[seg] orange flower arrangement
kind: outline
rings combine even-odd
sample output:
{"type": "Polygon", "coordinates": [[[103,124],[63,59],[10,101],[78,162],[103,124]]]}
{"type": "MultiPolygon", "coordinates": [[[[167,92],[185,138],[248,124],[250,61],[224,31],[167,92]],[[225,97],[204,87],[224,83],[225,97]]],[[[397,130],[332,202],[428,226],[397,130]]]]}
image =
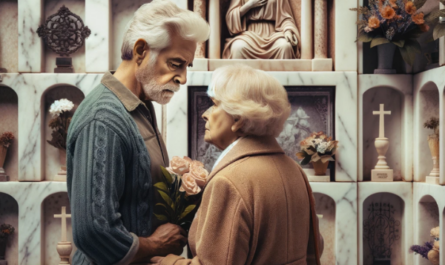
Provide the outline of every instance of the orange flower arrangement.
{"type": "Polygon", "coordinates": [[[423,13],[419,13],[412,16],[412,18],[413,22],[418,25],[424,24],[425,22],[424,18],[424,14],[423,13]]]}
{"type": "Polygon", "coordinates": [[[413,15],[417,10],[413,2],[410,1],[405,4],[405,9],[406,13],[411,14],[409,15],[413,15]]]}
{"type": "Polygon", "coordinates": [[[380,27],[380,22],[378,18],[374,16],[371,16],[368,20],[368,27],[375,29],[378,29],[376,28],[380,27]]]}
{"type": "Polygon", "coordinates": [[[388,20],[393,19],[396,14],[394,9],[390,6],[388,5],[380,9],[381,15],[382,17],[388,20]]]}

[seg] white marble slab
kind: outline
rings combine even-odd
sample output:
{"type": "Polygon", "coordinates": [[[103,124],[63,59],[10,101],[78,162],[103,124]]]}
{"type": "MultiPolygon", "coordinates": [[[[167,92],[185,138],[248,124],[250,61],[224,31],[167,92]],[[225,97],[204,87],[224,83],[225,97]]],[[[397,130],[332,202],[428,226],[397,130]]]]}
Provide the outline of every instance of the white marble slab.
{"type": "MultiPolygon", "coordinates": [[[[413,214],[414,218],[413,237],[413,244],[422,245],[427,241],[431,241],[430,232],[431,228],[435,227],[440,225],[441,234],[441,238],[445,236],[444,227],[445,214],[444,210],[445,206],[445,187],[423,183],[414,183],[413,196],[413,214]]],[[[431,264],[426,260],[421,258],[420,256],[416,255],[414,259],[414,264],[419,265],[424,265],[431,264]]],[[[445,245],[445,240],[440,240],[440,249],[444,249],[445,245]]],[[[440,264],[445,264],[445,258],[442,254],[440,264]]]]}
{"type": "Polygon", "coordinates": [[[111,24],[110,14],[111,6],[110,0],[85,0],[85,25],[87,25],[92,32],[85,42],[85,71],[88,73],[101,73],[110,70],[110,58],[111,54],[110,46],[111,34],[110,30],[111,24]]]}
{"type": "Polygon", "coordinates": [[[267,71],[312,71],[312,59],[302,59],[294,60],[296,59],[280,60],[258,59],[209,59],[209,70],[213,71],[218,68],[228,65],[241,64],[245,64],[256,69],[267,71]]]}
{"type": "Polygon", "coordinates": [[[393,149],[387,152],[394,164],[389,166],[401,172],[396,179],[402,179],[406,181],[412,181],[412,165],[413,157],[412,153],[413,139],[412,123],[413,117],[413,100],[412,79],[412,75],[364,75],[359,75],[359,123],[359,181],[369,180],[368,171],[365,175],[364,169],[369,169],[370,164],[375,164],[377,155],[374,145],[373,139],[376,128],[369,127],[371,121],[372,125],[378,127],[378,117],[375,117],[370,121],[368,116],[370,109],[364,109],[365,105],[374,108],[380,103],[385,103],[392,104],[392,107],[385,105],[385,109],[390,109],[394,107],[394,104],[402,106],[397,108],[395,120],[400,119],[400,128],[391,128],[396,127],[391,121],[391,116],[385,116],[385,126],[385,134],[387,134],[390,142],[394,142],[393,149]],[[389,92],[388,88],[397,91],[401,97],[401,101],[385,97],[389,92]],[[365,161],[364,159],[369,157],[369,153],[364,152],[371,152],[376,157],[371,161],[365,161]],[[372,132],[364,132],[365,128],[375,130],[372,132]],[[402,136],[396,136],[400,132],[402,136]],[[389,138],[390,136],[397,138],[394,139],[389,138]],[[364,114],[365,110],[367,114],[364,114]]]}
{"type": "Polygon", "coordinates": [[[40,72],[43,70],[42,65],[43,55],[42,57],[43,42],[37,33],[37,29],[43,21],[43,0],[22,0],[18,2],[18,30],[19,34],[18,41],[18,72],[40,72]]]}
{"type": "MultiPolygon", "coordinates": [[[[414,99],[414,124],[413,128],[414,134],[414,160],[413,158],[414,178],[415,181],[425,181],[425,173],[431,170],[430,166],[432,166],[431,159],[431,155],[427,146],[425,146],[427,136],[430,132],[422,127],[425,120],[436,113],[436,117],[439,116],[439,139],[445,139],[445,108],[444,99],[445,79],[443,78],[445,74],[445,67],[441,67],[417,74],[413,76],[414,99]],[[430,99],[429,101],[425,101],[434,95],[438,95],[438,99],[430,99]]],[[[445,165],[445,141],[440,141],[440,157],[439,164],[441,165],[445,165]]],[[[441,185],[445,185],[445,170],[444,166],[441,166],[439,182],[441,185]]]]}
{"type": "MultiPolygon", "coordinates": [[[[322,73],[306,72],[268,72],[273,76],[279,80],[283,86],[336,86],[335,105],[335,132],[336,138],[340,143],[336,157],[336,170],[335,175],[336,181],[357,181],[357,110],[357,76],[355,72],[326,72],[322,73]]],[[[175,94],[171,101],[167,106],[167,148],[171,157],[175,155],[180,156],[184,156],[188,155],[188,140],[187,136],[188,128],[188,91],[187,86],[206,86],[210,84],[212,72],[188,72],[188,82],[186,86],[182,86],[179,92],[175,94]]]]}
{"type": "Polygon", "coordinates": [[[333,264],[352,265],[357,264],[357,229],[355,229],[357,226],[357,183],[317,183],[311,182],[312,190],[316,199],[316,204],[317,214],[322,214],[324,215],[320,222],[320,232],[328,231],[323,236],[325,241],[325,248],[324,253],[321,258],[322,264],[333,264]],[[329,231],[333,226],[336,231],[329,231]],[[336,209],[331,209],[333,204],[336,209]],[[335,222],[333,223],[333,217],[335,218],[335,222]],[[331,238],[333,234],[335,238],[331,238]]]}
{"type": "Polygon", "coordinates": [[[357,8],[357,0],[343,0],[341,1],[335,1],[335,45],[335,71],[357,71],[357,44],[355,41],[357,37],[357,27],[356,23],[357,19],[357,13],[349,10],[351,8],[357,8]]]}
{"type": "Polygon", "coordinates": [[[399,231],[400,239],[396,240],[392,245],[392,250],[391,263],[396,264],[413,265],[413,257],[409,254],[408,250],[412,243],[413,236],[412,231],[413,224],[412,220],[413,216],[412,213],[413,195],[412,191],[413,184],[409,182],[375,183],[377,182],[358,182],[358,196],[359,220],[358,225],[359,235],[358,239],[359,253],[359,265],[372,264],[372,259],[369,253],[367,243],[364,245],[364,220],[367,219],[368,207],[371,202],[380,202],[391,203],[395,208],[394,219],[400,221],[399,231]]]}

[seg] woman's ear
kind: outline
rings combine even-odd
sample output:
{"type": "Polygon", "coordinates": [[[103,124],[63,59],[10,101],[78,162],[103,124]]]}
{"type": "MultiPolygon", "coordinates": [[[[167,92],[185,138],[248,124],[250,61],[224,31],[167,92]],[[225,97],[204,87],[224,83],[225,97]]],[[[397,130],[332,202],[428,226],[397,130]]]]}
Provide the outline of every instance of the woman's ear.
{"type": "Polygon", "coordinates": [[[144,39],[139,39],[135,42],[133,50],[133,57],[136,61],[136,62],[139,66],[145,58],[149,53],[149,47],[147,43],[144,39]]]}
{"type": "Polygon", "coordinates": [[[243,118],[239,117],[238,117],[234,119],[234,122],[231,128],[232,132],[239,134],[242,134],[241,129],[244,125],[245,121],[243,118]]]}

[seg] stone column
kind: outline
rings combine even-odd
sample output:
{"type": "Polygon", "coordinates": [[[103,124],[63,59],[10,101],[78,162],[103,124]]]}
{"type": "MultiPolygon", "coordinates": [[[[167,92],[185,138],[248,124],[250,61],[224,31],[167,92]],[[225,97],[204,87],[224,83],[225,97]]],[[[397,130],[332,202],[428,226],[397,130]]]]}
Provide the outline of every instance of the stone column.
{"type": "Polygon", "coordinates": [[[221,23],[220,4],[220,0],[209,0],[209,23],[211,28],[209,42],[209,59],[221,59],[221,23]]]}
{"type": "MultiPolygon", "coordinates": [[[[205,20],[206,20],[206,8],[207,8],[206,4],[206,0],[194,0],[194,4],[193,11],[198,14],[205,20]]],[[[206,48],[206,44],[205,42],[203,43],[198,43],[197,48],[195,54],[195,58],[205,58],[206,48]]]]}
{"type": "Polygon", "coordinates": [[[312,29],[312,5],[311,0],[301,0],[301,26],[300,24],[301,30],[301,59],[313,59],[313,54],[312,50],[313,46],[312,29]]]}
{"type": "MultiPolygon", "coordinates": [[[[440,39],[439,37],[439,66],[445,65],[445,37],[441,37],[440,39]]],[[[439,23],[445,23],[445,17],[439,17],[439,23]]],[[[440,3],[440,9],[443,9],[445,6],[444,4],[440,3]]]]}
{"type": "Polygon", "coordinates": [[[327,58],[327,48],[328,30],[327,21],[328,17],[328,13],[327,0],[314,0],[314,19],[315,23],[314,24],[314,51],[315,55],[314,58],[323,59],[327,58]]]}
{"type": "Polygon", "coordinates": [[[19,35],[18,40],[19,44],[18,49],[18,72],[42,72],[43,56],[43,40],[38,36],[37,31],[38,27],[45,21],[42,9],[44,1],[42,0],[24,0],[22,1],[18,1],[18,29],[19,35]]]}

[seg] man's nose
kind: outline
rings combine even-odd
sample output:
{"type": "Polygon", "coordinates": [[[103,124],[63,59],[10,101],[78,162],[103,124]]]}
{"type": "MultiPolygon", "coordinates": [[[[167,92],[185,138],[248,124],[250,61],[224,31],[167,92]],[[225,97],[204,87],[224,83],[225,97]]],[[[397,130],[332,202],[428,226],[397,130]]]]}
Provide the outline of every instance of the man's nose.
{"type": "Polygon", "coordinates": [[[174,82],[179,85],[181,84],[182,85],[186,84],[187,80],[187,71],[185,68],[180,74],[175,76],[174,78],[174,82]]]}

